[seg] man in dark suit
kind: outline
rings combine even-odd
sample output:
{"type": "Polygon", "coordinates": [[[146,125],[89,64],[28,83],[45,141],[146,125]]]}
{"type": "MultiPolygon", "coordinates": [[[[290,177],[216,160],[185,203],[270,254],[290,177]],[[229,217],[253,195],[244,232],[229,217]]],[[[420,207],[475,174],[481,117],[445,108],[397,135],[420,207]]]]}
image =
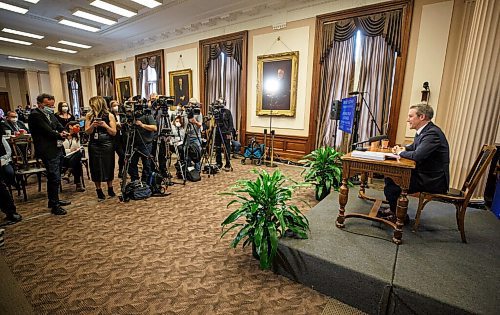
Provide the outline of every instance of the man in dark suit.
{"type": "Polygon", "coordinates": [[[58,215],[62,215],[66,214],[66,210],[62,206],[71,204],[67,201],[59,200],[60,170],[61,159],[63,155],[63,149],[62,142],[68,134],[63,127],[58,121],[54,114],[54,107],[53,96],[46,94],[42,94],[37,97],[37,103],[38,107],[32,111],[29,117],[29,124],[35,148],[35,155],[42,160],[47,171],[47,180],[48,206],[53,214],[58,215]]]}
{"type": "Polygon", "coordinates": [[[18,114],[14,111],[8,111],[6,116],[6,120],[2,123],[2,128],[6,131],[10,130],[10,131],[12,135],[16,132],[18,132],[22,129],[29,133],[29,131],[26,125],[22,121],[18,120],[18,114]]]}
{"type": "MultiPolygon", "coordinates": [[[[426,104],[418,104],[410,107],[407,120],[410,129],[416,129],[416,134],[413,143],[403,147],[396,146],[393,150],[394,153],[404,158],[410,159],[416,161],[416,167],[412,172],[408,193],[422,192],[437,193],[446,193],[449,187],[449,163],[450,163],[448,142],[444,134],[440,128],[431,122],[434,114],[432,107],[426,104]]],[[[388,212],[381,214],[393,215],[396,210],[397,200],[401,192],[401,188],[390,178],[386,178],[384,192],[389,203],[392,214],[388,212]]]]}
{"type": "Polygon", "coordinates": [[[4,130],[0,130],[0,201],[0,210],[5,213],[7,221],[14,223],[21,221],[22,217],[17,211],[12,195],[9,189],[9,185],[14,185],[15,180],[14,177],[14,171],[11,164],[11,150],[9,145],[7,141],[3,136],[4,134],[4,130]]]}

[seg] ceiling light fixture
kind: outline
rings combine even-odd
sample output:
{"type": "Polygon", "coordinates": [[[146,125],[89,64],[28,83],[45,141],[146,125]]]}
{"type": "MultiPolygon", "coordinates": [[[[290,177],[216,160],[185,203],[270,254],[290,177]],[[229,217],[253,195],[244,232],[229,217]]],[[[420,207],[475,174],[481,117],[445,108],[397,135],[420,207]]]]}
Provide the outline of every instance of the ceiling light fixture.
{"type": "Polygon", "coordinates": [[[122,16],[127,17],[131,17],[137,14],[138,13],[123,8],[109,3],[104,1],[98,0],[96,0],[92,2],[91,1],[90,5],[122,16]]]}
{"type": "Polygon", "coordinates": [[[77,51],[73,50],[66,49],[57,47],[49,46],[47,46],[46,49],[57,51],[69,53],[77,53],[77,51]]]}
{"type": "Polygon", "coordinates": [[[61,24],[72,27],[77,28],[88,31],[92,32],[96,32],[100,30],[100,28],[93,27],[88,25],[72,21],[66,19],[62,19],[58,22],[61,24]]]}
{"type": "Polygon", "coordinates": [[[63,40],[59,40],[58,43],[71,46],[87,49],[91,48],[92,46],[76,43],[68,41],[63,40]]]}
{"type": "Polygon", "coordinates": [[[141,5],[145,6],[149,8],[154,8],[161,5],[162,3],[159,2],[154,0],[130,0],[141,5]]]}
{"type": "Polygon", "coordinates": [[[0,9],[2,9],[18,13],[23,14],[24,14],[29,11],[27,9],[13,5],[5,3],[0,1],[0,9]]]}
{"type": "Polygon", "coordinates": [[[40,0],[23,0],[30,3],[37,4],[39,1],[40,0]]]}
{"type": "Polygon", "coordinates": [[[30,42],[23,41],[9,38],[1,37],[0,36],[0,41],[4,41],[18,44],[25,45],[32,45],[32,43],[30,42]]]}
{"type": "Polygon", "coordinates": [[[20,60],[33,62],[36,61],[36,60],[28,58],[19,57],[13,56],[8,56],[8,59],[11,59],[20,60]]]}
{"type": "Polygon", "coordinates": [[[14,34],[27,37],[38,39],[40,39],[44,38],[44,36],[30,33],[25,32],[21,31],[19,31],[7,28],[3,28],[2,31],[7,33],[14,34]]]}
{"type": "Polygon", "coordinates": [[[112,25],[117,23],[117,21],[106,18],[87,12],[80,10],[78,10],[73,13],[74,17],[75,16],[93,21],[107,25],[112,25]]]}

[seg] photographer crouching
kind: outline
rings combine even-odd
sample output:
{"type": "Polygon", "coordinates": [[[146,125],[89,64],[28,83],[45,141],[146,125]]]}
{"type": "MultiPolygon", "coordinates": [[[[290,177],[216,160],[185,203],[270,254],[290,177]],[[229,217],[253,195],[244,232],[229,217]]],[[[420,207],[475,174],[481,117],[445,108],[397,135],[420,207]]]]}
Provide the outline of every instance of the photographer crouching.
{"type": "Polygon", "coordinates": [[[145,107],[141,104],[135,104],[134,109],[135,115],[134,113],[135,119],[131,122],[135,125],[131,132],[135,132],[134,150],[138,150],[131,158],[128,173],[132,181],[139,179],[138,166],[139,157],[141,158],[142,164],[142,172],[141,181],[147,182],[152,173],[151,160],[152,144],[157,128],[156,122],[151,113],[144,108],[141,110],[137,110],[136,107],[145,107]]]}
{"type": "Polygon", "coordinates": [[[226,104],[224,100],[220,99],[211,104],[213,114],[215,118],[217,129],[218,129],[217,134],[215,137],[216,157],[216,163],[218,168],[222,170],[222,145],[224,145],[225,159],[224,171],[231,171],[230,152],[232,135],[234,131],[234,128],[232,115],[229,109],[227,109],[226,104]]]}

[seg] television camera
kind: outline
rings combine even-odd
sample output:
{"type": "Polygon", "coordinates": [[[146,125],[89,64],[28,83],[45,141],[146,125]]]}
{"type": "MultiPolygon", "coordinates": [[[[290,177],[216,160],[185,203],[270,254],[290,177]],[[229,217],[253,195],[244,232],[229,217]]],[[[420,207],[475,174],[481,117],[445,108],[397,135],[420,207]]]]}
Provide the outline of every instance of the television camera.
{"type": "Polygon", "coordinates": [[[222,109],[225,108],[226,104],[225,100],[221,99],[218,99],[209,105],[209,113],[208,111],[209,116],[213,116],[214,117],[216,121],[220,121],[222,117],[221,115],[222,113],[222,109]]]}
{"type": "Polygon", "coordinates": [[[147,104],[147,100],[140,97],[142,96],[139,95],[132,97],[132,101],[126,101],[124,104],[125,112],[128,124],[136,121],[136,119],[142,116],[151,112],[147,104]]]}

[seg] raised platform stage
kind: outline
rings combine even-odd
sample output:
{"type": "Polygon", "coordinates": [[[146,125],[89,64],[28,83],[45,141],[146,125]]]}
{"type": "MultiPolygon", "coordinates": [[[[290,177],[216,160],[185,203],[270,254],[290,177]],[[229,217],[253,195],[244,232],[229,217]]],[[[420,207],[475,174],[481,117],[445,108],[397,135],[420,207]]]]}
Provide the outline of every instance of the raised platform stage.
{"type": "MultiPolygon", "coordinates": [[[[346,219],[346,227],[342,230],[335,227],[335,220],[338,213],[338,193],[334,192],[307,213],[311,230],[309,240],[300,240],[287,238],[280,240],[278,257],[275,271],[287,277],[370,314],[465,314],[469,313],[500,314],[500,221],[489,211],[469,208],[466,215],[465,228],[468,243],[463,245],[457,228],[454,206],[432,201],[424,208],[418,233],[412,233],[410,226],[405,226],[402,246],[391,242],[392,230],[378,223],[352,218],[346,219]]],[[[357,186],[349,190],[349,200],[346,207],[346,213],[355,210],[369,211],[372,203],[357,198],[357,186]]],[[[410,218],[414,218],[418,200],[410,196],[409,211],[410,218]]],[[[375,197],[384,197],[382,192],[369,189],[367,193],[375,197]]]]}

